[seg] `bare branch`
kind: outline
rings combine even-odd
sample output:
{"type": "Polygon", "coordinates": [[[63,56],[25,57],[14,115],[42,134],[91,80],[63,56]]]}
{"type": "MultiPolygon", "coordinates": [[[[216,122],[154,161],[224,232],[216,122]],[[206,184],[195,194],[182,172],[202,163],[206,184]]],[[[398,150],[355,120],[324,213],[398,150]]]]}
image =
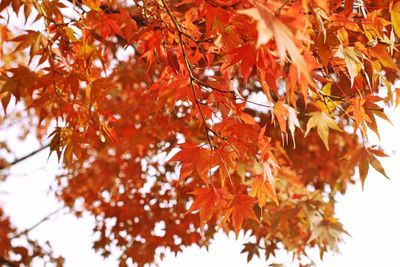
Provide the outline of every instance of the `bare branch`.
{"type": "Polygon", "coordinates": [[[4,166],[0,166],[0,170],[6,169],[14,165],[18,164],[18,163],[27,159],[35,155],[43,150],[44,150],[50,146],[50,144],[47,144],[43,146],[20,158],[16,159],[10,163],[4,166]]]}
{"type": "Polygon", "coordinates": [[[65,208],[64,206],[55,210],[47,215],[35,224],[28,228],[18,233],[11,237],[11,239],[17,238],[28,233],[32,230],[34,229],[43,223],[48,220],[54,215],[58,213],[60,211],[65,208]]]}

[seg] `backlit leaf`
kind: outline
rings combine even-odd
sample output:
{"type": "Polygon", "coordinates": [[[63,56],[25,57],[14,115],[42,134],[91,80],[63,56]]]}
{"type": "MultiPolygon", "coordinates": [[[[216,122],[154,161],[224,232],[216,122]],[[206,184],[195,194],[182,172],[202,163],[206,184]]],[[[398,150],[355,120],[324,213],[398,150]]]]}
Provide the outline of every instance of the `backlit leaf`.
{"type": "Polygon", "coordinates": [[[336,123],[330,116],[323,112],[312,112],[306,115],[310,116],[310,118],[308,121],[305,136],[307,136],[311,129],[316,127],[319,136],[323,142],[327,150],[329,150],[329,129],[332,129],[338,131],[342,131],[336,123]]]}

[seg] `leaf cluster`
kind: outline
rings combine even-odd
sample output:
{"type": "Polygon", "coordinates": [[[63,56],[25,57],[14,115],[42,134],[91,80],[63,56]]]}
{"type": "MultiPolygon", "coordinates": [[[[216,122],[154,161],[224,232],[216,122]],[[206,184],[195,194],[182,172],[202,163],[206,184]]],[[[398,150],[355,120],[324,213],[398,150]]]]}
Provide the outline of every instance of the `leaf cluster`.
{"type": "MultiPolygon", "coordinates": [[[[281,247],[299,259],[305,257],[309,248],[317,247],[322,253],[336,249],[345,231],[333,212],[336,194],[345,193],[348,185],[360,180],[364,184],[370,165],[387,177],[378,157],[387,156],[378,148],[367,144],[370,130],[379,136],[377,117],[389,121],[385,114],[386,108],[399,105],[400,91],[394,85],[399,76],[400,0],[359,1],[345,0],[242,0],[146,0],[134,2],[89,0],[5,0],[0,3],[0,97],[6,121],[12,121],[10,100],[21,102],[26,108],[29,128],[42,140],[47,137],[51,151],[59,157],[64,172],[57,177],[56,196],[78,216],[84,211],[95,215],[97,240],[92,247],[106,258],[114,245],[121,249],[120,266],[127,266],[130,260],[142,266],[164,256],[162,248],[177,253],[194,244],[206,247],[217,231],[250,232],[256,242],[244,245],[250,261],[254,255],[264,255],[267,259],[281,247]],[[40,29],[13,32],[6,21],[15,18],[41,25],[40,29]],[[358,167],[359,177],[354,171],[358,167]]],[[[13,248],[3,244],[4,260],[13,248]]]]}

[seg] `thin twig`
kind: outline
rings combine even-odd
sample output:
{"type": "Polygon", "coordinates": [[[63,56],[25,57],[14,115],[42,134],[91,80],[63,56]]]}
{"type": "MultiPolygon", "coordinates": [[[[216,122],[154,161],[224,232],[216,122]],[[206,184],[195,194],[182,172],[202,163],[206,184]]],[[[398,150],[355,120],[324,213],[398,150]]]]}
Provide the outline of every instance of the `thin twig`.
{"type": "Polygon", "coordinates": [[[205,131],[207,139],[209,144],[212,149],[216,147],[214,145],[208,133],[210,129],[207,124],[205,116],[200,106],[200,102],[194,87],[194,82],[196,79],[193,73],[191,68],[191,64],[188,58],[185,47],[184,46],[183,36],[186,36],[184,31],[182,30],[181,26],[167,4],[165,0],[161,0],[167,12],[167,13],[173,22],[174,25],[178,32],[178,36],[182,53],[189,76],[189,84],[195,100],[195,103],[198,109],[204,125],[205,127],[205,131]]]}
{"type": "Polygon", "coordinates": [[[20,162],[25,160],[35,155],[45,149],[49,147],[50,145],[51,144],[46,144],[48,145],[45,145],[20,158],[16,159],[10,163],[4,166],[0,166],[0,170],[2,170],[10,167],[19,163],[20,162]]]}
{"type": "MultiPolygon", "coordinates": [[[[356,121],[354,117],[353,117],[344,110],[342,106],[338,105],[334,100],[335,99],[339,101],[344,101],[342,102],[349,103],[342,97],[338,96],[334,96],[327,94],[326,94],[321,91],[319,91],[320,95],[323,97],[323,101],[326,105],[326,99],[330,102],[344,114],[351,119],[351,120],[356,121]]],[[[330,112],[329,108],[328,109],[330,112]]]]}
{"type": "Polygon", "coordinates": [[[17,238],[28,233],[48,220],[54,215],[58,213],[60,211],[65,208],[64,206],[57,209],[50,213],[35,224],[28,228],[18,233],[11,237],[11,239],[17,238]]]}

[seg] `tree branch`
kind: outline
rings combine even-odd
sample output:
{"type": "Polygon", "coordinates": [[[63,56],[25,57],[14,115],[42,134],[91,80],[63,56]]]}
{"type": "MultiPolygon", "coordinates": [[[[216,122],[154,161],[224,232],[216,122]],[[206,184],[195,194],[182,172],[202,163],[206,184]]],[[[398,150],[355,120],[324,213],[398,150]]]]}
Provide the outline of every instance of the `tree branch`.
{"type": "Polygon", "coordinates": [[[39,226],[40,225],[44,222],[48,220],[54,215],[58,213],[60,211],[65,208],[64,206],[55,210],[47,215],[35,224],[28,228],[18,233],[11,237],[11,239],[17,238],[28,233],[32,230],[39,226]]]}
{"type": "Polygon", "coordinates": [[[162,3],[165,8],[168,15],[171,19],[174,25],[178,32],[178,35],[180,46],[185,63],[187,71],[188,71],[189,79],[189,84],[192,91],[195,102],[203,123],[205,127],[205,133],[209,144],[211,149],[215,149],[215,145],[213,143],[209,134],[210,128],[206,122],[206,118],[200,106],[199,99],[196,93],[194,86],[195,77],[192,70],[190,62],[185,49],[184,42],[182,37],[184,36],[186,37],[191,35],[189,35],[185,34],[176,18],[167,4],[165,0],[161,0],[162,3]]]}
{"type": "Polygon", "coordinates": [[[45,149],[49,147],[50,146],[50,142],[49,144],[43,146],[20,158],[16,159],[15,160],[11,162],[6,165],[2,166],[0,166],[0,170],[6,169],[14,165],[18,164],[18,163],[27,159],[35,155],[45,149]]]}
{"type": "Polygon", "coordinates": [[[18,267],[18,265],[14,263],[9,260],[5,259],[7,258],[0,257],[0,264],[2,264],[1,266],[17,267],[18,267]]]}

